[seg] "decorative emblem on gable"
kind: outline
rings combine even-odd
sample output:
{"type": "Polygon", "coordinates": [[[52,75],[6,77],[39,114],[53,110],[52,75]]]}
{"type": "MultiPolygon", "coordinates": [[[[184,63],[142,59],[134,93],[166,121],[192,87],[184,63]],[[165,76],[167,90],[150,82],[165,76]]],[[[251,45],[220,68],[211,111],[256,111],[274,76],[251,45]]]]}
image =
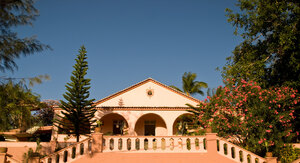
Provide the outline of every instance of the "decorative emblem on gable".
{"type": "Polygon", "coordinates": [[[146,90],[147,95],[148,97],[152,97],[154,94],[154,89],[151,89],[151,86],[150,88],[146,90]]]}
{"type": "Polygon", "coordinates": [[[124,106],[124,102],[122,98],[120,98],[118,102],[118,104],[121,108],[122,107],[124,106]]]}

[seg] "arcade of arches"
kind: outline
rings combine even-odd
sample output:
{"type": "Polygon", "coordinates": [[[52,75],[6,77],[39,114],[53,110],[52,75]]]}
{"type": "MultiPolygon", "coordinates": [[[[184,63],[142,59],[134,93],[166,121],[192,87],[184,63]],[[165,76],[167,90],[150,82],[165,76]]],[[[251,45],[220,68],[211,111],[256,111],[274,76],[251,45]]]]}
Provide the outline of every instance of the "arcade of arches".
{"type": "Polygon", "coordinates": [[[177,115],[171,114],[164,112],[159,113],[155,112],[146,112],[142,113],[132,112],[124,112],[118,111],[120,112],[113,112],[105,113],[98,117],[103,123],[101,131],[104,135],[124,135],[147,136],[155,136],[178,135],[182,134],[178,130],[178,124],[182,119],[182,115],[187,115],[187,112],[178,113],[177,115]],[[174,115],[171,118],[170,115],[174,115]]]}

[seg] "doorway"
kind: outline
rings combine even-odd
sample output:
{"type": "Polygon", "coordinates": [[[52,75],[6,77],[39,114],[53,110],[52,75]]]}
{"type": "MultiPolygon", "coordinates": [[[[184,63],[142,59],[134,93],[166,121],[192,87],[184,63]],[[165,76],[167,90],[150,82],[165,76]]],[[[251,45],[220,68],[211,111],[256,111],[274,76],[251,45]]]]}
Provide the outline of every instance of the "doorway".
{"type": "Polygon", "coordinates": [[[123,135],[123,130],[125,126],[125,122],[122,120],[114,120],[113,123],[113,135],[123,135]]]}
{"type": "Polygon", "coordinates": [[[156,121],[145,121],[144,130],[144,135],[147,136],[155,136],[156,121]]]}

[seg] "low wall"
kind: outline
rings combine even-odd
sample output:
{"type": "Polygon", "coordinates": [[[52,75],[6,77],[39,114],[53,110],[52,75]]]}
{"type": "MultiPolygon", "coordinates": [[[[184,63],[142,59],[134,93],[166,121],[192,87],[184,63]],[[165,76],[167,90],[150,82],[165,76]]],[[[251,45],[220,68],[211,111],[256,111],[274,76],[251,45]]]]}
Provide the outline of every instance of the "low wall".
{"type": "MultiPolygon", "coordinates": [[[[18,161],[22,161],[25,152],[26,154],[31,147],[34,151],[36,149],[37,143],[35,142],[0,142],[0,147],[7,147],[8,149],[7,154],[14,156],[11,158],[18,160],[18,161]]],[[[50,144],[49,142],[41,142],[41,146],[42,146],[40,153],[41,151],[41,154],[46,155],[50,154],[51,151],[50,144]]]]}

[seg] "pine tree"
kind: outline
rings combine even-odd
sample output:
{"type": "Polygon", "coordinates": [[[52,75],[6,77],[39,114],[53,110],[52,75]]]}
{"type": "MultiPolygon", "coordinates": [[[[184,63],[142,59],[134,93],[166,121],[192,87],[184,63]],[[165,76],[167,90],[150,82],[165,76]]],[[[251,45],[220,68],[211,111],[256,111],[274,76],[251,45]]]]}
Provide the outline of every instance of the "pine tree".
{"type": "Polygon", "coordinates": [[[62,131],[68,134],[76,135],[77,143],[79,140],[79,136],[82,134],[86,134],[90,133],[90,129],[91,125],[96,121],[92,120],[96,111],[93,105],[94,98],[89,100],[90,79],[86,79],[85,76],[87,74],[88,66],[86,50],[83,45],[80,50],[76,60],[76,64],[73,66],[75,70],[72,72],[72,76],[70,77],[71,81],[70,83],[67,83],[66,88],[67,90],[63,96],[66,102],[61,100],[61,106],[60,106],[63,110],[62,115],[58,115],[58,119],[55,120],[57,127],[62,131]]]}

